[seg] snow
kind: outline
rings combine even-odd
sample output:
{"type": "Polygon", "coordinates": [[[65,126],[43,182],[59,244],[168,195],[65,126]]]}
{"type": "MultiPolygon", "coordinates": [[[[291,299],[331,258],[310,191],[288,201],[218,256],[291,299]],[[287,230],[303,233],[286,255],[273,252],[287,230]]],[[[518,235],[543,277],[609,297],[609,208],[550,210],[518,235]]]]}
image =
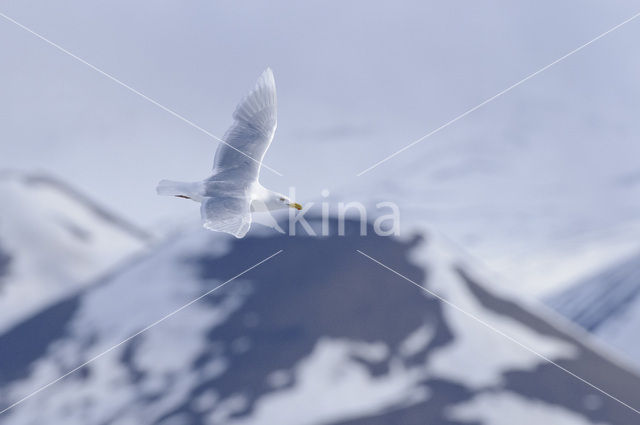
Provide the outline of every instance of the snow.
{"type": "Polygon", "coordinates": [[[514,418],[517,418],[517,423],[523,425],[556,424],[560,423],[568,425],[606,425],[602,422],[595,423],[575,413],[563,408],[538,401],[528,399],[509,393],[498,392],[484,394],[475,398],[471,401],[451,408],[448,415],[451,420],[466,421],[479,421],[493,425],[514,425],[514,418]]]}
{"type": "MultiPolygon", "coordinates": [[[[460,280],[456,267],[461,257],[446,242],[441,240],[435,243],[428,243],[414,252],[414,257],[427,259],[425,266],[431,272],[427,289],[448,301],[457,308],[446,306],[443,312],[456,339],[449,345],[436,351],[429,360],[430,372],[433,376],[446,378],[476,388],[501,385],[502,373],[512,369],[531,369],[548,362],[540,356],[556,359],[576,357],[577,353],[575,346],[559,339],[542,335],[522,323],[494,312],[482,306],[477,299],[460,280]],[[510,341],[498,332],[503,333],[535,351],[539,356],[510,341]],[[483,322],[495,329],[490,329],[479,321],[483,322]]],[[[509,294],[502,287],[501,295],[506,298],[509,294]]],[[[467,265],[467,272],[474,270],[467,265]]]]}
{"type": "MultiPolygon", "coordinates": [[[[632,213],[617,219],[608,219],[604,227],[591,224],[574,225],[570,214],[564,213],[562,218],[535,214],[531,210],[536,208],[531,200],[522,206],[507,204],[498,190],[490,191],[481,200],[477,194],[474,204],[456,187],[431,187],[440,184],[424,175],[424,167],[417,166],[413,169],[403,166],[400,171],[390,174],[409,173],[408,181],[397,182],[385,176],[384,181],[372,185],[368,182],[336,194],[335,200],[361,199],[370,215],[375,216],[375,204],[381,200],[395,202],[400,208],[400,235],[406,237],[426,229],[444,236],[469,253],[465,256],[472,257],[497,276],[496,282],[530,299],[540,300],[596,272],[612,265],[640,250],[640,221],[632,213]],[[417,192],[407,190],[406,187],[419,188],[417,192]],[[526,210],[528,213],[518,213],[511,210],[526,210]]],[[[624,207],[625,211],[634,209],[635,199],[640,199],[635,193],[629,192],[623,203],[631,204],[624,207]]],[[[561,194],[553,202],[569,202],[571,194],[561,194]]],[[[491,188],[492,182],[486,182],[487,187],[491,188]]],[[[580,216],[576,210],[574,217],[580,216]]]]}
{"type": "MultiPolygon", "coordinates": [[[[428,398],[427,390],[413,386],[422,375],[420,368],[408,369],[399,362],[395,363],[390,372],[382,377],[371,376],[366,367],[353,360],[352,355],[361,353],[363,346],[362,342],[326,338],[322,338],[317,343],[312,353],[298,364],[294,366],[295,383],[293,387],[271,393],[258,400],[254,413],[246,418],[236,420],[225,418],[219,422],[231,425],[255,425],[269,423],[276,423],[282,425],[305,425],[329,423],[333,421],[354,418],[364,414],[370,415],[384,411],[395,404],[412,404],[428,398]]],[[[375,345],[369,348],[374,351],[380,350],[375,345]]]]}
{"type": "MultiPolygon", "coordinates": [[[[142,417],[149,418],[157,413],[159,404],[166,410],[183,402],[195,385],[202,380],[220,373],[225,367],[221,360],[212,364],[212,369],[203,373],[185,370],[207,348],[206,332],[226,319],[227,315],[241,304],[243,283],[238,278],[233,296],[228,297],[215,309],[196,303],[136,338],[135,353],[128,366],[122,363],[122,348],[110,352],[91,364],[89,372],[91,385],[87,386],[83,379],[76,374],[59,383],[43,402],[30,399],[24,403],[25,407],[12,412],[12,424],[32,423],[35,418],[62,418],[68,424],[99,423],[121,411],[134,423],[142,417]],[[141,410],[136,401],[142,397],[156,394],[165,394],[141,410]],[[133,383],[128,367],[132,367],[144,376],[139,382],[133,383]],[[172,391],[164,392],[168,384],[172,391]],[[68,397],[79,393],[81,397],[68,397]]],[[[183,261],[184,256],[195,250],[205,250],[212,255],[224,253],[226,243],[203,229],[190,238],[168,241],[158,249],[156,257],[143,259],[136,263],[125,278],[113,280],[110,285],[98,286],[86,298],[70,327],[71,335],[54,343],[47,356],[36,361],[28,378],[11,384],[4,389],[16,399],[53,380],[90,358],[104,351],[207,291],[202,282],[183,261]],[[97,339],[100,343],[87,347],[88,342],[97,339]]],[[[211,289],[222,282],[205,282],[211,289]]]]}
{"type": "MultiPolygon", "coordinates": [[[[194,418],[209,425],[327,424],[382,415],[401,417],[405,411],[442,413],[440,409],[453,406],[450,416],[500,424],[504,418],[494,418],[497,405],[512,422],[530,408],[533,413],[522,420],[534,425],[543,420],[562,425],[586,424],[573,405],[559,394],[556,406],[543,403],[545,387],[535,376],[546,361],[447,304],[439,302],[393,274],[372,269],[367,262],[342,284],[367,285],[373,276],[392,286],[399,299],[398,310],[406,303],[416,309],[394,318],[395,306],[373,303],[365,311],[376,326],[373,338],[366,328],[368,321],[344,334],[342,320],[318,320],[319,328],[308,324],[308,311],[296,311],[293,317],[268,318],[272,304],[266,287],[291,276],[317,273],[308,265],[297,271],[297,258],[284,256],[281,265],[274,264],[237,279],[222,291],[193,304],[59,382],[8,412],[0,421],[18,425],[41,423],[76,425],[91,423],[187,423],[194,418]],[[513,374],[525,377],[523,387],[514,385],[513,374]],[[396,332],[388,338],[384,328],[388,322],[396,332]]],[[[162,243],[78,295],[78,306],[62,331],[21,377],[3,383],[0,396],[7,403],[18,400],[220,284],[223,275],[237,273],[235,262],[244,259],[247,247],[271,250],[284,240],[280,237],[238,241],[197,227],[162,243]]],[[[390,243],[388,238],[362,239],[355,235],[349,240],[344,255],[354,255],[350,244],[366,243],[377,252],[395,252],[406,247],[409,264],[425,271],[425,286],[457,306],[554,361],[570,360],[582,368],[592,365],[622,373],[606,359],[560,330],[552,337],[537,330],[536,319],[552,327],[554,323],[519,301],[512,291],[491,283],[480,267],[468,261],[464,253],[430,233],[409,248],[406,241],[390,243]],[[460,267],[491,295],[478,295],[462,277],[460,267]],[[520,304],[525,317],[501,310],[500,303],[520,304]]],[[[326,281],[290,280],[301,292],[280,294],[295,300],[323,303],[315,314],[332,314],[332,298],[324,299],[336,277],[328,276],[326,281]],[[318,285],[309,293],[302,285],[318,285]]],[[[560,370],[549,368],[548,372],[559,386],[583,394],[585,415],[601,415],[603,401],[586,395],[592,392],[560,370]]],[[[290,238],[287,252],[335,239],[290,238]]],[[[634,374],[624,371],[623,384],[631,387],[636,381],[634,374]]],[[[354,291],[344,303],[360,303],[360,292],[354,291]]],[[[336,267],[350,264],[338,251],[336,267]]],[[[607,399],[607,412],[620,413],[607,399]]],[[[313,266],[323,269],[333,264],[322,261],[313,266]]]]}
{"type": "Polygon", "coordinates": [[[433,336],[434,332],[431,326],[427,324],[425,324],[418,328],[405,339],[399,349],[400,354],[405,357],[410,357],[417,354],[425,349],[433,336]]]}
{"type": "Polygon", "coordinates": [[[516,261],[509,257],[496,258],[492,264],[495,270],[500,272],[507,276],[521,276],[514,280],[523,283],[525,291],[540,299],[567,288],[579,281],[616,264],[640,250],[640,220],[631,220],[627,222],[613,226],[605,231],[593,232],[588,232],[548,244],[537,250],[523,250],[514,254],[516,261]]]}
{"type": "Polygon", "coordinates": [[[0,204],[0,246],[9,255],[8,272],[0,283],[0,333],[19,321],[95,279],[119,262],[142,250],[146,243],[143,235],[112,218],[88,201],[81,198],[65,186],[48,177],[10,173],[0,175],[0,196],[3,200],[0,204]]]}

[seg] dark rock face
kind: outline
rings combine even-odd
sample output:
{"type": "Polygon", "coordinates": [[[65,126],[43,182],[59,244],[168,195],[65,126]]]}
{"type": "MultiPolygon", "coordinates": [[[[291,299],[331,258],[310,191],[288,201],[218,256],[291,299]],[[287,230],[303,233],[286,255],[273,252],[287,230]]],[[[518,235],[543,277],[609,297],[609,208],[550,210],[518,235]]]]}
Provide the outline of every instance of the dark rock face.
{"type": "MultiPolygon", "coordinates": [[[[242,302],[220,323],[210,323],[203,334],[203,347],[192,364],[184,364],[184,372],[202,377],[177,404],[154,407],[155,416],[149,423],[206,424],[206,415],[217,406],[213,401],[209,409],[196,408],[193,402],[212,390],[220,401],[241,394],[245,401],[228,419],[252,419],[260,403],[280,391],[296,391],[300,384],[294,369],[311,356],[322,340],[346,341],[356,344],[384,344],[388,353],[378,357],[349,352],[349,364],[362,366],[373,381],[388,378],[397,365],[425,372],[412,386],[415,393],[425,392],[429,396],[415,401],[401,400],[383,408],[352,414],[330,421],[336,425],[436,424],[443,425],[478,425],[488,423],[483,418],[454,419],[450,409],[488,395],[505,394],[565,412],[583,420],[625,425],[637,422],[638,415],[546,361],[523,367],[505,365],[495,383],[479,385],[438,375],[432,366],[432,358],[466,338],[450,321],[459,312],[355,252],[360,249],[427,289],[434,284],[437,274],[428,265],[415,263],[414,254],[418,247],[432,242],[418,238],[408,241],[374,235],[360,236],[358,222],[348,222],[346,236],[311,237],[299,236],[252,237],[231,242],[230,249],[216,256],[202,249],[195,253],[180,253],[180,264],[197,278],[200,293],[209,288],[212,281],[224,282],[277,250],[284,252],[199,302],[207,309],[215,310],[240,292],[242,302]],[[423,325],[430,329],[430,339],[407,354],[402,351],[408,337],[423,325]],[[203,373],[222,357],[227,367],[211,377],[203,373]],[[270,375],[283,370],[288,378],[276,387],[269,383],[270,375]],[[596,397],[598,402],[585,407],[585,399],[596,397]]],[[[486,282],[477,281],[462,263],[451,269],[458,285],[470,294],[483,312],[551,340],[572,346],[575,354],[570,358],[551,359],[633,406],[640,406],[640,378],[599,354],[549,321],[515,302],[493,294],[486,282]]],[[[69,340],[71,326],[78,326],[78,308],[95,290],[108,290],[117,277],[130,273],[126,268],[87,291],[74,296],[25,323],[22,328],[0,337],[0,384],[7,385],[28,375],[34,360],[51,355],[55,342],[69,340]]],[[[103,419],[101,423],[115,422],[128,412],[143,410],[173,390],[171,384],[154,393],[144,391],[143,383],[155,373],[152,366],[140,368],[145,333],[121,346],[118,358],[136,395],[124,408],[103,419]]],[[[469,363],[484,367],[478,358],[503,356],[503,347],[488,348],[479,345],[464,355],[469,363]]],[[[91,388],[94,365],[89,365],[74,383],[91,388]]],[[[492,331],[480,325],[474,328],[479,340],[492,331]]],[[[11,424],[12,412],[0,417],[0,424],[11,424]]],[[[509,350],[524,350],[505,338],[509,350]]],[[[4,397],[0,390],[0,400],[4,406],[13,400],[4,397]]],[[[179,330],[188,336],[192,331],[188,324],[179,330]]],[[[97,341],[83,341],[88,352],[97,341]]],[[[320,376],[341,372],[319,369],[320,376]]],[[[527,423],[524,418],[513,418],[512,423],[527,423]]],[[[148,332],[164,332],[163,324],[148,332]]],[[[364,398],[371,396],[365,392],[352,396],[364,398]]],[[[49,423],[64,423],[51,418],[49,423]]],[[[464,359],[459,367],[467,369],[464,359]]],[[[94,403],[108,402],[95,398],[94,403]]]]}
{"type": "MultiPolygon", "coordinates": [[[[257,260],[260,252],[284,250],[279,261],[264,265],[252,279],[252,293],[240,309],[221,326],[211,330],[209,337],[213,347],[229,347],[231,341],[242,336],[252,342],[252,347],[244,353],[229,356],[231,362],[226,372],[197,389],[196,393],[209,388],[215,388],[223,398],[242,391],[250,401],[246,414],[250,411],[252,403],[271,390],[266,385],[268,375],[274,371],[285,370],[310,355],[320,338],[338,338],[371,343],[383,341],[395,351],[411,332],[427,322],[437,330],[429,345],[420,353],[415,354],[415,360],[424,361],[430,351],[451,341],[453,337],[442,317],[441,306],[436,300],[425,297],[410,288],[400,288],[370,262],[357,254],[356,249],[364,249],[375,255],[384,255],[388,262],[416,281],[424,281],[428,272],[408,262],[407,255],[413,244],[399,242],[390,238],[363,237],[357,236],[345,238],[335,236],[320,239],[277,237],[259,240],[238,240],[228,254],[219,258],[202,257],[196,262],[204,279],[224,279],[228,270],[240,269],[245,261],[238,253],[254,253],[257,260]],[[247,325],[247,316],[257,319],[255,323],[247,325]]],[[[360,359],[372,375],[384,375],[390,370],[388,361],[376,363],[360,359]]]]}
{"type": "Polygon", "coordinates": [[[2,286],[3,276],[7,274],[8,270],[11,260],[11,258],[8,253],[3,250],[2,248],[2,244],[0,242],[0,291],[2,290],[2,286]]]}
{"type": "Polygon", "coordinates": [[[0,386],[9,382],[27,376],[32,363],[45,355],[48,347],[57,340],[64,337],[66,327],[73,316],[79,302],[79,297],[71,297],[46,309],[33,318],[25,321],[0,336],[0,386]]]}

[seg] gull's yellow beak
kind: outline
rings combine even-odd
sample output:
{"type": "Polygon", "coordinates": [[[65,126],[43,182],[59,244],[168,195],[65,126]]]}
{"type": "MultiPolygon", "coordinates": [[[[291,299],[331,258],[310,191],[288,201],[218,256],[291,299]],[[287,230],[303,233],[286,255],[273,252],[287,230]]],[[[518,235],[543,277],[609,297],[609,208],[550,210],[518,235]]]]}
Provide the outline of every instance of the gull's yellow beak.
{"type": "Polygon", "coordinates": [[[288,205],[292,208],[294,208],[298,210],[302,210],[302,205],[298,203],[291,203],[288,205]]]}

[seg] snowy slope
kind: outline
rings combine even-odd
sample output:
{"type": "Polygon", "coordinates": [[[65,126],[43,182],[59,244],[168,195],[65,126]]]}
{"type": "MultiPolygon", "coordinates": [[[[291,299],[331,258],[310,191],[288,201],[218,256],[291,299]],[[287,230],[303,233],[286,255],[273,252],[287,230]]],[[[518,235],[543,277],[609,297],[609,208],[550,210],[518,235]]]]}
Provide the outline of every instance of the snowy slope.
{"type": "MultiPolygon", "coordinates": [[[[360,182],[337,193],[346,201],[393,201],[399,206],[404,228],[427,225],[438,229],[487,264],[490,268],[508,279],[510,285],[530,296],[541,298],[616,263],[640,249],[640,180],[625,182],[626,167],[601,169],[594,163],[571,164],[572,150],[582,149],[581,144],[588,136],[574,140],[541,139],[530,143],[517,143],[518,128],[502,129],[496,140],[491,140],[488,129],[481,129],[479,135],[472,138],[454,131],[451,140],[439,141],[433,146],[415,147],[413,152],[393,159],[359,178],[360,182]],[[585,169],[594,171],[581,176],[585,169]],[[483,134],[485,138],[480,142],[476,139],[483,134]],[[579,190],[574,186],[580,179],[579,190]]],[[[633,143],[627,141],[607,141],[607,146],[614,143],[621,152],[627,145],[631,158],[640,158],[633,143]]],[[[501,121],[496,112],[489,111],[487,121],[501,121]]],[[[544,114],[538,113],[537,119],[544,121],[544,114]]]]}
{"type": "Polygon", "coordinates": [[[5,330],[50,303],[57,300],[103,273],[111,266],[145,246],[147,235],[126,222],[120,220],[63,183],[44,175],[3,172],[0,177],[0,269],[0,332],[5,330]]]}
{"type": "Polygon", "coordinates": [[[577,283],[567,290],[548,298],[548,304],[557,311],[596,335],[601,340],[624,353],[630,361],[634,362],[636,367],[640,368],[640,343],[637,336],[640,332],[640,257],[636,255],[618,264],[600,272],[589,278],[577,283]]]}
{"type": "Polygon", "coordinates": [[[92,287],[67,298],[0,337],[0,409],[28,394],[279,250],[280,254],[47,389],[0,416],[0,424],[260,424],[423,425],[538,424],[570,425],[635,423],[638,415],[521,347],[355,252],[361,250],[442,296],[468,312],[637,408],[640,404],[640,377],[585,343],[554,320],[502,292],[496,292],[483,271],[434,233],[405,239],[358,235],[359,222],[347,221],[346,236],[308,237],[251,232],[247,239],[235,240],[197,228],[166,242],[144,258],[121,268],[92,287]]]}

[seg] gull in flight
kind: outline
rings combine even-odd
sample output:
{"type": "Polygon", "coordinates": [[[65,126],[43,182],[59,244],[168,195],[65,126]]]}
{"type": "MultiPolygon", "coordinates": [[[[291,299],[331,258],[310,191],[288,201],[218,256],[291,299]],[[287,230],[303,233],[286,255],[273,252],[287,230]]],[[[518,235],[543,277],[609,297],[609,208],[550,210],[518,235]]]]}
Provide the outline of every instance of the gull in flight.
{"type": "Polygon", "coordinates": [[[204,227],[211,230],[229,233],[238,238],[244,237],[250,228],[252,220],[251,213],[269,211],[286,208],[302,209],[301,205],[292,201],[283,195],[265,188],[258,181],[262,160],[273,138],[277,126],[276,95],[275,79],[269,67],[260,76],[255,86],[237,106],[233,115],[234,123],[227,131],[215,154],[213,170],[213,174],[205,180],[196,182],[181,182],[165,180],[160,181],[157,188],[158,194],[188,199],[201,203],[201,215],[204,227]]]}

